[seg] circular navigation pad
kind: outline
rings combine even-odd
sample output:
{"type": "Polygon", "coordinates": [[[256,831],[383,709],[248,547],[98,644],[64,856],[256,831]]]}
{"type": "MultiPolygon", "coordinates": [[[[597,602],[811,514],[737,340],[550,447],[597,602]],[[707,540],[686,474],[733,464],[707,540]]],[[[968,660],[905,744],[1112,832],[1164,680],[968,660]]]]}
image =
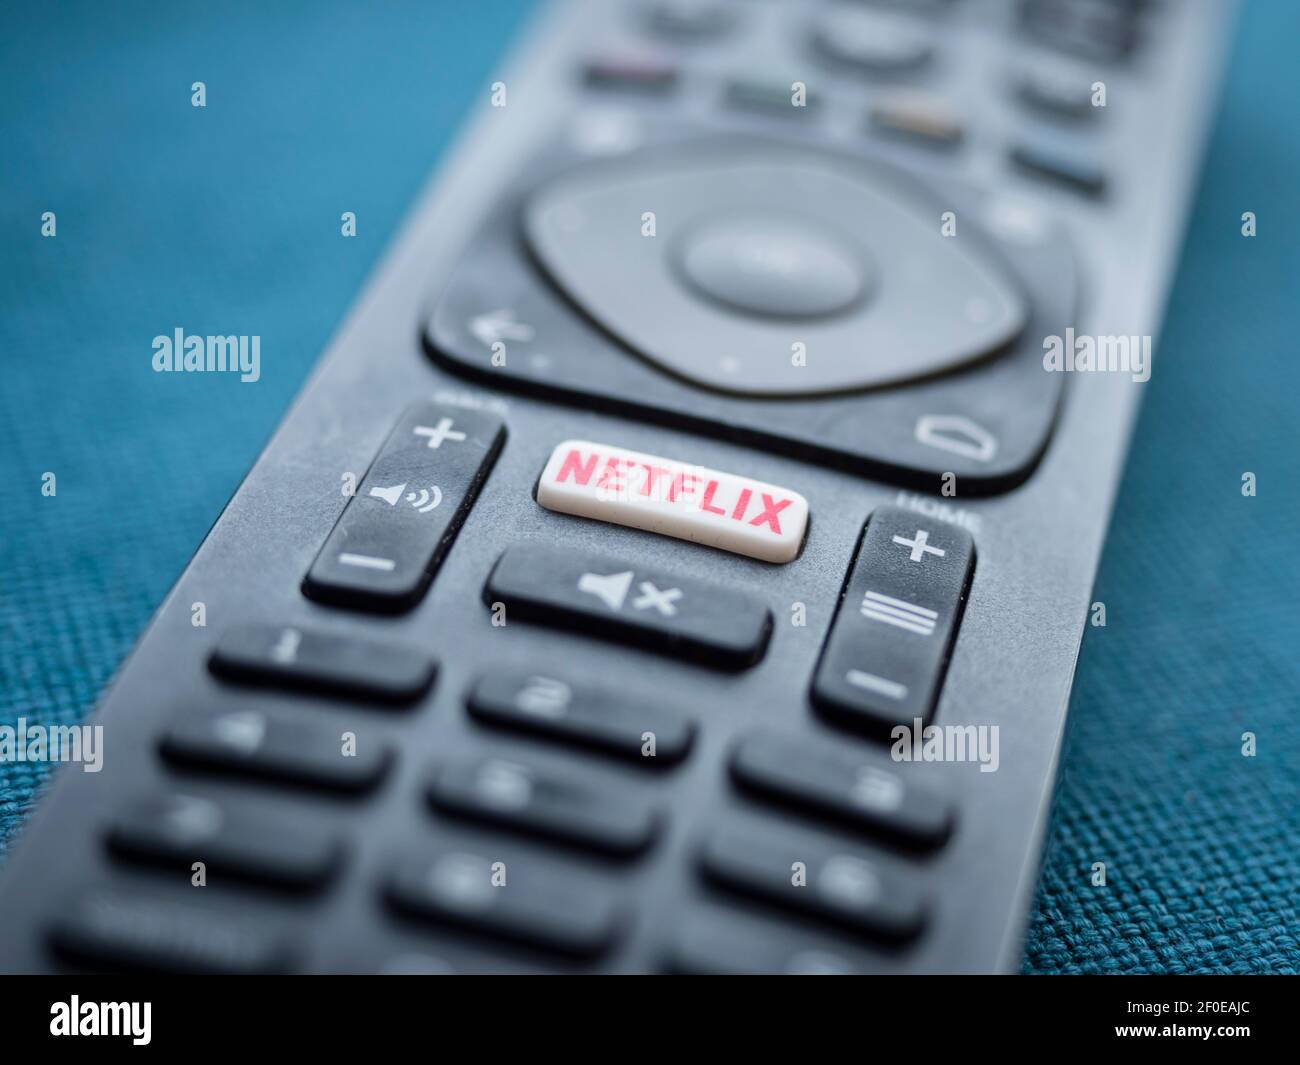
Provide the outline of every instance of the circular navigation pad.
{"type": "Polygon", "coordinates": [[[703,386],[737,394],[772,397],[823,394],[883,386],[935,375],[993,353],[1018,337],[1030,312],[1020,287],[981,238],[974,219],[964,219],[958,235],[943,235],[945,205],[931,200],[915,181],[880,163],[759,143],[743,146],[683,146],[653,158],[625,158],[568,172],[543,185],[524,203],[523,228],[538,263],[583,311],[631,349],[669,372],[703,386]]]}
{"type": "Polygon", "coordinates": [[[794,318],[829,316],[846,310],[862,298],[869,278],[864,254],[815,222],[800,217],[741,212],[688,229],[675,247],[674,260],[681,275],[700,293],[730,307],[752,314],[794,318]]]}

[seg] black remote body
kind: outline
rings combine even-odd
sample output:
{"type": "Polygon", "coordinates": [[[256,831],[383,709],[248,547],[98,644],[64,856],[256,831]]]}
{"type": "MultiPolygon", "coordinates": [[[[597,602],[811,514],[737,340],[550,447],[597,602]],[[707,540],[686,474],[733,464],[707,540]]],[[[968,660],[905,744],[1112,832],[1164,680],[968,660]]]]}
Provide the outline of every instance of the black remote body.
{"type": "Polygon", "coordinates": [[[549,6],[524,38],[273,438],[163,604],[91,720],[105,727],[103,772],[64,766],[2,871],[0,967],[7,971],[113,970],[371,972],[974,972],[1017,968],[1095,572],[1142,384],[1133,373],[1050,372],[1043,364],[1047,336],[1156,334],[1194,179],[1231,12],[1216,3],[575,3],[549,6]],[[1087,25],[1056,17],[1087,7],[1111,13],[1087,25]]]}

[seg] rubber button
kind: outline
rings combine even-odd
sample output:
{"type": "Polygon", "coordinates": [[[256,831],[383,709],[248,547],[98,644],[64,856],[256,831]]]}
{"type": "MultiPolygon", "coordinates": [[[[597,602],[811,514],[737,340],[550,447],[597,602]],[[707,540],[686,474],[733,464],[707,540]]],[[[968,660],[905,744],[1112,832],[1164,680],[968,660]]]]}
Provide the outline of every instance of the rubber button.
{"type": "Polygon", "coordinates": [[[813,30],[813,44],[824,58],[867,75],[879,76],[894,75],[920,67],[929,61],[934,52],[934,46],[928,34],[913,27],[901,19],[848,7],[836,7],[822,14],[813,30]]]}
{"type": "Polygon", "coordinates": [[[787,563],[797,556],[807,527],[809,506],[801,494],[762,481],[598,443],[571,439],[556,446],[536,488],[538,503],[548,509],[654,532],[775,563],[787,563]]]}
{"type": "Polygon", "coordinates": [[[699,293],[746,313],[778,317],[813,317],[831,315],[851,307],[860,300],[867,286],[868,274],[863,254],[817,224],[795,216],[777,217],[755,213],[743,213],[709,223],[689,234],[678,244],[676,263],[680,273],[699,293]]]}
{"type": "Polygon", "coordinates": [[[928,719],[938,698],[974,566],[974,544],[968,532],[956,526],[928,520],[905,508],[883,506],[871,516],[814,679],[812,696],[823,711],[847,724],[869,730],[889,731],[894,725],[928,719]]]}
{"type": "Polygon", "coordinates": [[[580,629],[609,639],[620,639],[722,669],[740,669],[754,664],[761,657],[772,631],[772,615],[764,603],[746,591],[568,547],[539,544],[516,544],[505,551],[489,578],[484,594],[487,604],[504,603],[512,622],[515,618],[580,629]]]}

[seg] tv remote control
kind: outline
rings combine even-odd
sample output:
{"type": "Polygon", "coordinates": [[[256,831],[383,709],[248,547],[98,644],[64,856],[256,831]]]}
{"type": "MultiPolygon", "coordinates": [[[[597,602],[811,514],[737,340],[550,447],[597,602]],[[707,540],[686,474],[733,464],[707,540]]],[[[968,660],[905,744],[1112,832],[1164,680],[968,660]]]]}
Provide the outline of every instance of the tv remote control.
{"type": "Polygon", "coordinates": [[[107,741],[102,773],[62,771],[2,870],[0,969],[25,972],[136,969],[232,972],[984,972],[1017,968],[1094,573],[1188,205],[1230,15],[1227,5],[1111,0],[851,2],[567,0],[541,13],[270,443],[140,640],[95,714],[107,741]]]}

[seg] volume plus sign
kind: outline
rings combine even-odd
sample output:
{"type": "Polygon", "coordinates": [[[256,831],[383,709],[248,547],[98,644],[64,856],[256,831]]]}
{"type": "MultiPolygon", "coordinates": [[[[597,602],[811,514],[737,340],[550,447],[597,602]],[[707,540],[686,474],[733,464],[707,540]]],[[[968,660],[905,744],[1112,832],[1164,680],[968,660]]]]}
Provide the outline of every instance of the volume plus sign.
{"type": "Polygon", "coordinates": [[[449,418],[441,418],[436,427],[418,426],[413,429],[413,434],[428,437],[428,448],[439,448],[442,442],[448,439],[458,441],[466,440],[466,433],[452,430],[454,422],[449,418]]]}
{"type": "Polygon", "coordinates": [[[943,550],[928,545],[928,530],[917,530],[914,540],[895,535],[891,538],[894,543],[910,548],[910,561],[919,563],[927,552],[942,558],[947,553],[943,550]]]}

